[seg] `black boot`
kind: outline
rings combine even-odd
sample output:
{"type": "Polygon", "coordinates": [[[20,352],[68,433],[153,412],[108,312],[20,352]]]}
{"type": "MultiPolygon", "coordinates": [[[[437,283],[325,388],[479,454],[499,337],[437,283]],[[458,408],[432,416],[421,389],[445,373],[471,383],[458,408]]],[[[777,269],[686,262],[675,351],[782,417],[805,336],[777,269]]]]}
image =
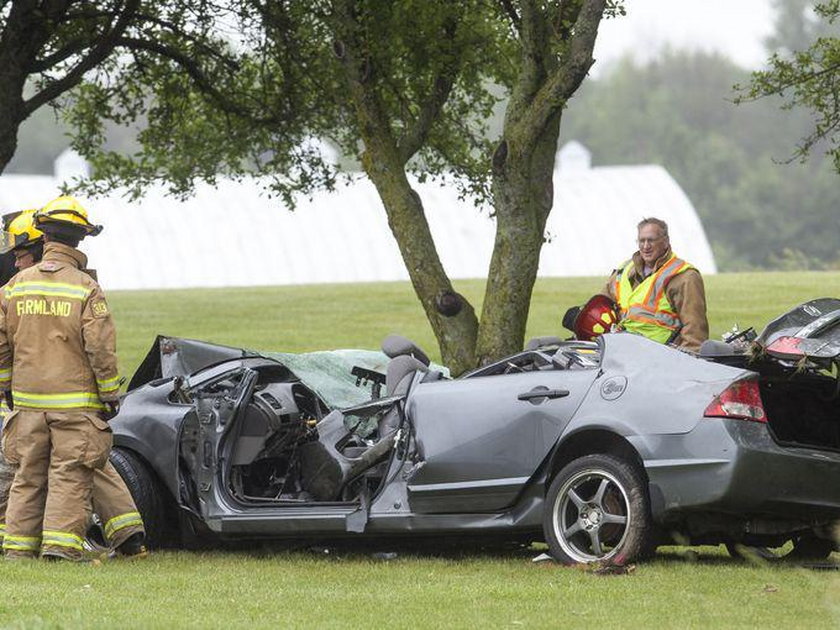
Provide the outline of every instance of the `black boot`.
{"type": "Polygon", "coordinates": [[[128,558],[143,558],[148,557],[149,553],[145,544],[145,534],[142,532],[136,532],[130,536],[121,544],[116,549],[117,555],[128,558]]]}

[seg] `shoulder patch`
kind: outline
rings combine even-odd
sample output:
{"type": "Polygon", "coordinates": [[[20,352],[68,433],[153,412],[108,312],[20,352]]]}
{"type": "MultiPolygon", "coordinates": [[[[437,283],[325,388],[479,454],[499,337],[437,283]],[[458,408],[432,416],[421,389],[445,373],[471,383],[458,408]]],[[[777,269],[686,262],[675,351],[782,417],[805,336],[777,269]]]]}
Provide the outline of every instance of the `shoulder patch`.
{"type": "Polygon", "coordinates": [[[58,270],[63,266],[59,263],[55,261],[50,260],[48,261],[43,261],[39,266],[39,270],[47,272],[53,272],[58,270]]]}
{"type": "Polygon", "coordinates": [[[91,303],[91,310],[94,317],[99,318],[107,316],[109,312],[106,301],[103,299],[97,299],[91,303]]]}

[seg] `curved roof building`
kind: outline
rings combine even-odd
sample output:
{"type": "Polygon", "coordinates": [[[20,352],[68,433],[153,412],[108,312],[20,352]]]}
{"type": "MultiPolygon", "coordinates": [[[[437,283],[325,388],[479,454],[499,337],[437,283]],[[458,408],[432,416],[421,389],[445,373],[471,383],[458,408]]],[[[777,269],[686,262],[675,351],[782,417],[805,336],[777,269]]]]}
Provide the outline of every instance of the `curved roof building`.
{"type": "MultiPolygon", "coordinates": [[[[127,202],[118,191],[106,197],[82,200],[94,221],[106,225],[102,235],[82,243],[105,289],[169,288],[297,284],[404,280],[408,277],[375,188],[367,179],[361,178],[331,193],[323,192],[298,200],[298,209],[292,213],[264,193],[259,181],[242,182],[222,181],[216,189],[201,184],[192,198],[183,202],[166,196],[158,186],[137,202],[127,202]]],[[[645,216],[656,216],[669,222],[673,249],[705,273],[716,272],[713,256],[695,209],[677,183],[661,166],[589,167],[588,151],[574,142],[561,150],[554,181],[555,200],[540,261],[540,276],[605,276],[635,249],[636,224],[645,216]]],[[[452,278],[486,278],[494,236],[494,223],[488,212],[475,209],[471,201],[460,200],[454,187],[416,183],[445,268],[452,278]]],[[[68,169],[68,156],[63,156],[61,176],[7,175],[0,177],[0,208],[3,212],[42,205],[57,194],[60,183],[75,173],[84,173],[83,165],[68,169]]]]}

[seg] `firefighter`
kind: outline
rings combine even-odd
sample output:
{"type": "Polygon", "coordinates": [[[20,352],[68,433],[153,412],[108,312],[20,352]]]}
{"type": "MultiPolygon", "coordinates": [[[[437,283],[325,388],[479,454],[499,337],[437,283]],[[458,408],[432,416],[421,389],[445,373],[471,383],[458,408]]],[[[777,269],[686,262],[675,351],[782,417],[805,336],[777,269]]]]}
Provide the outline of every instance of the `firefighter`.
{"type": "Polygon", "coordinates": [[[690,264],[678,258],[671,249],[667,224],[658,218],[645,218],[638,225],[638,249],[631,258],[613,272],[601,293],[614,300],[619,310],[619,328],[640,334],[662,343],[669,343],[684,349],[697,351],[709,334],[704,285],[700,272],[690,264]]]}
{"type": "MultiPolygon", "coordinates": [[[[99,516],[107,543],[117,556],[143,557],[147,554],[143,544],[145,533],[141,517],[125,484],[109,460],[103,469],[94,471],[92,494],[93,511],[99,516]]],[[[12,255],[13,267],[18,270],[26,269],[41,261],[44,247],[43,233],[34,226],[34,209],[4,215],[3,243],[0,247],[0,256],[12,255]]],[[[0,545],[5,531],[5,514],[9,488],[14,475],[14,467],[6,463],[0,450],[0,545]]],[[[3,278],[3,285],[11,278],[3,278]]],[[[89,274],[94,275],[93,270],[86,270],[89,274]]]]}
{"type": "MultiPolygon", "coordinates": [[[[37,241],[42,249],[42,235],[39,231],[32,239],[23,234],[30,229],[35,229],[30,219],[35,209],[3,215],[3,234],[4,240],[0,247],[0,287],[6,284],[15,274],[18,270],[16,264],[17,260],[14,248],[16,243],[21,244],[25,241],[34,246],[37,241]],[[30,218],[28,222],[30,227],[16,230],[16,234],[13,237],[9,230],[13,221],[25,212],[30,218]]],[[[13,480],[16,467],[6,461],[0,448],[0,546],[5,532],[5,513],[9,489],[13,480]]],[[[4,403],[0,408],[0,432],[2,429],[2,419],[10,412],[4,403]]]]}
{"type": "Polygon", "coordinates": [[[7,460],[18,467],[10,492],[3,549],[8,558],[32,558],[40,553],[44,558],[80,560],[94,471],[106,465],[111,445],[111,432],[107,422],[119,409],[115,329],[103,293],[94,279],[84,271],[87,259],[76,247],[82,238],[99,234],[101,227],[91,224],[83,207],[73,197],[61,196],[33,214],[34,226],[44,234],[43,260],[13,277],[0,296],[0,382],[12,412],[5,420],[2,443],[7,460]]]}

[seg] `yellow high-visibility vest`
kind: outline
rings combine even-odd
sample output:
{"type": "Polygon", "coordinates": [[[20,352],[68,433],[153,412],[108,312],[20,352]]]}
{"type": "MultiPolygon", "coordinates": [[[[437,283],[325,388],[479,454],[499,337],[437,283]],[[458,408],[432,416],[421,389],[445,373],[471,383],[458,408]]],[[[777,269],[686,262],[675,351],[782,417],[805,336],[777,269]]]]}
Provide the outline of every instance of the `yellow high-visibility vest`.
{"type": "Polygon", "coordinates": [[[633,288],[628,277],[635,264],[632,259],[623,266],[616,277],[614,289],[616,300],[620,310],[620,327],[627,331],[637,333],[660,343],[667,343],[681,327],[682,323],[677,312],[669,301],[665,290],[669,281],[676,276],[695,267],[673,255],[657,270],[633,288]]]}

